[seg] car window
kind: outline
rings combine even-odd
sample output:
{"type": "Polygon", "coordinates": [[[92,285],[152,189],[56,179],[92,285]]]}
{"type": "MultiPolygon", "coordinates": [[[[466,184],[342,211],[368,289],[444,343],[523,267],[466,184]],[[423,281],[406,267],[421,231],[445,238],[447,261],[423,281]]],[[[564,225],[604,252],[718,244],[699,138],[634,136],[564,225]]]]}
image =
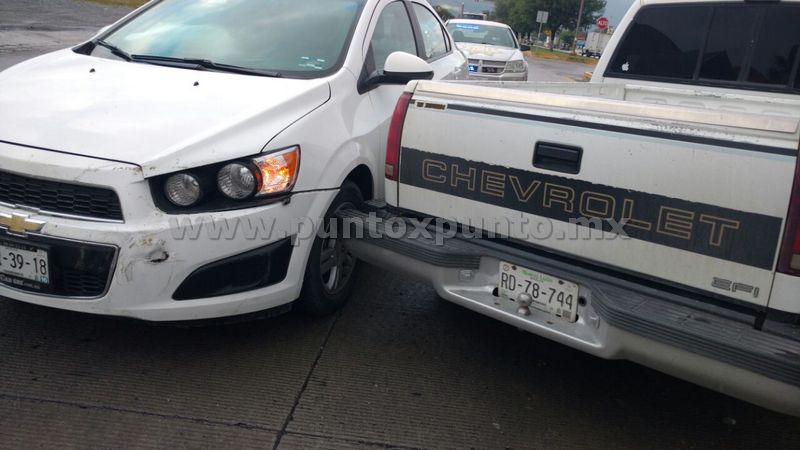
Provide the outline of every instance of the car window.
{"type": "Polygon", "coordinates": [[[453,38],[457,42],[494,45],[503,47],[516,48],[516,43],[511,30],[505,27],[493,26],[479,24],[461,23],[454,23],[450,22],[447,27],[453,38]]]}
{"type": "Polygon", "coordinates": [[[177,58],[203,59],[223,64],[280,72],[285,76],[316,77],[337,70],[344,58],[352,32],[361,14],[365,0],[265,0],[261,1],[241,0],[211,1],[183,0],[163,0],[144,11],[103,39],[129,54],[177,58]]]}
{"type": "Polygon", "coordinates": [[[800,44],[800,5],[780,4],[685,4],[645,7],[637,15],[610,62],[605,75],[641,79],[652,79],[760,90],[798,91],[797,72],[800,44]]]}
{"type": "Polygon", "coordinates": [[[766,8],[764,19],[753,54],[753,58],[747,76],[748,82],[784,85],[789,82],[793,68],[797,67],[798,49],[800,45],[800,6],[781,5],[774,8],[766,8]]]}
{"type": "Polygon", "coordinates": [[[687,6],[654,7],[642,9],[635,20],[613,59],[610,70],[615,73],[636,76],[650,76],[683,79],[689,80],[693,78],[698,58],[706,32],[706,28],[711,8],[691,5],[687,6]]]}
{"type": "Polygon", "coordinates": [[[406,52],[417,56],[416,43],[412,26],[408,13],[402,0],[386,5],[378,20],[370,43],[370,47],[376,70],[382,70],[389,55],[398,51],[406,52]]]}
{"type": "Polygon", "coordinates": [[[795,89],[800,90],[800,70],[797,70],[797,74],[795,78],[795,82],[794,85],[795,89]]]}
{"type": "Polygon", "coordinates": [[[756,22],[753,18],[756,12],[753,8],[733,7],[722,7],[714,9],[712,21],[705,47],[699,78],[732,81],[738,80],[741,73],[753,28],[756,22]]]}
{"type": "Polygon", "coordinates": [[[445,54],[448,52],[447,41],[445,37],[443,28],[432,12],[428,8],[414,2],[413,7],[418,20],[426,54],[424,59],[428,60],[436,58],[445,54]]]}

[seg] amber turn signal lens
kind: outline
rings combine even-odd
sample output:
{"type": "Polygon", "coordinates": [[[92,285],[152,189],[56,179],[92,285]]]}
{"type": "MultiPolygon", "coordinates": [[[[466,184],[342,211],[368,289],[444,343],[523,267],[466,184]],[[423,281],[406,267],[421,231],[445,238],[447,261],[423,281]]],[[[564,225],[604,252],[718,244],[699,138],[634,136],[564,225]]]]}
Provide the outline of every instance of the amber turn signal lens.
{"type": "Polygon", "coordinates": [[[299,167],[300,157],[300,147],[292,147],[292,148],[269,154],[262,157],[253,159],[253,163],[258,167],[261,177],[260,184],[256,195],[260,196],[281,193],[291,190],[295,183],[299,167]]]}

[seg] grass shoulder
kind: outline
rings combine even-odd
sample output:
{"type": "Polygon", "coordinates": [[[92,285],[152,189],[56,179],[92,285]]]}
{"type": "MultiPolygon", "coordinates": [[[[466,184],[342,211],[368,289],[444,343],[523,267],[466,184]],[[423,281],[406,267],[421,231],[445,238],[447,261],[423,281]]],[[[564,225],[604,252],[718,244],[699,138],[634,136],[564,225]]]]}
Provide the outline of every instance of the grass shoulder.
{"type": "Polygon", "coordinates": [[[528,52],[524,52],[527,57],[543,59],[576,62],[591,65],[596,65],[598,61],[597,59],[557,51],[553,51],[537,47],[528,52]]]}

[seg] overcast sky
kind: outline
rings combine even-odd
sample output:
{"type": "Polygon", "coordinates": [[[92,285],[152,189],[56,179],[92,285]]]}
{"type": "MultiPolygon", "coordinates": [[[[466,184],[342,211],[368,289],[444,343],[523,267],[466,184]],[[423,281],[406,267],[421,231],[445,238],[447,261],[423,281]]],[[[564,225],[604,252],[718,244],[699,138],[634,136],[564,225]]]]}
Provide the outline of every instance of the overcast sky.
{"type": "Polygon", "coordinates": [[[607,5],[605,15],[610,21],[613,26],[617,25],[629,8],[634,1],[635,0],[607,0],[607,5]]]}
{"type": "MultiPolygon", "coordinates": [[[[481,1],[475,0],[429,0],[433,5],[440,4],[445,5],[460,11],[461,4],[464,3],[466,12],[480,12],[493,9],[493,4],[485,0],[481,1]]],[[[607,6],[605,15],[610,21],[612,25],[616,26],[623,16],[634,0],[607,0],[607,6]]]]}

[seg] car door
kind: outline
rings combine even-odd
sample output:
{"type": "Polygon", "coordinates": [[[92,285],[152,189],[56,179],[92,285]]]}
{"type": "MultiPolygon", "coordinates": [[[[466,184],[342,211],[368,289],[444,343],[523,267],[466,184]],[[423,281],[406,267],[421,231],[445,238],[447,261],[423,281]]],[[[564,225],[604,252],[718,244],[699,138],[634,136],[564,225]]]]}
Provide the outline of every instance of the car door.
{"type": "MultiPolygon", "coordinates": [[[[463,79],[466,73],[466,60],[460,52],[455,51],[440,21],[429,8],[421,4],[407,0],[397,0],[382,3],[375,11],[363,50],[364,66],[361,73],[361,80],[367,79],[383,69],[387,57],[392,53],[399,51],[416,55],[428,61],[434,69],[434,79],[463,79]],[[420,14],[429,33],[425,35],[418,21],[420,14]]],[[[397,101],[406,86],[387,84],[369,87],[366,92],[372,105],[376,122],[377,145],[382,151],[385,147],[391,115],[397,101]]]]}
{"type": "MultiPolygon", "coordinates": [[[[371,26],[364,45],[364,65],[360,76],[361,80],[369,79],[383,70],[386,60],[390,54],[398,51],[418,55],[419,51],[417,39],[407,0],[396,0],[381,3],[374,13],[371,26]]],[[[374,125],[375,145],[381,158],[383,158],[388,132],[389,123],[395,104],[406,86],[389,84],[372,85],[366,88],[360,87],[360,91],[367,90],[364,94],[368,95],[373,111],[372,116],[368,118],[374,125]]]]}

